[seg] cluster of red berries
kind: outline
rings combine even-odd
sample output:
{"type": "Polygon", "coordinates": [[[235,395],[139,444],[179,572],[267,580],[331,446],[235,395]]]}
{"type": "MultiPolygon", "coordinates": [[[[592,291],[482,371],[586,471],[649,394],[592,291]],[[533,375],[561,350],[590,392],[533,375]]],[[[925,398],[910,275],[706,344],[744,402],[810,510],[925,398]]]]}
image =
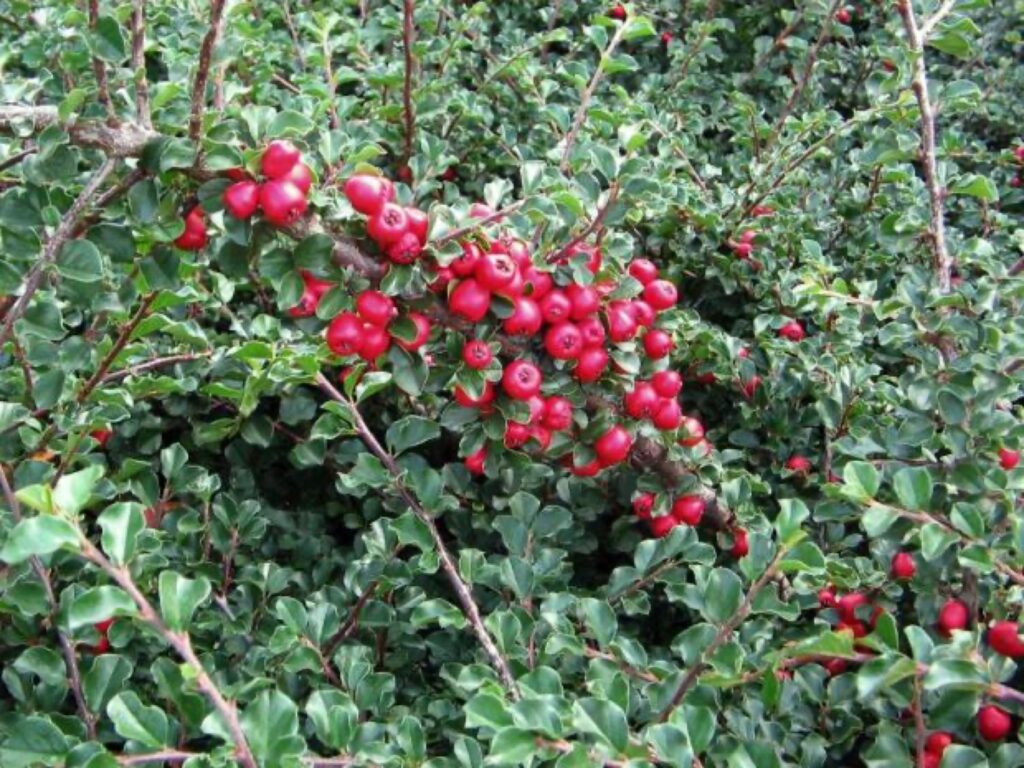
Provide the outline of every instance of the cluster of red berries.
{"type": "Polygon", "coordinates": [[[367,234],[387,256],[393,264],[410,264],[418,259],[428,239],[428,218],[425,213],[413,207],[404,207],[394,203],[395,189],[391,181],[382,177],[361,173],[350,178],[344,185],[344,192],[355,210],[367,216],[367,234]]]}
{"type": "MultiPolygon", "coordinates": [[[[1024,185],[1024,176],[1021,172],[1017,172],[1015,176],[1010,181],[1010,185],[1015,188],[1019,188],[1024,185]]],[[[1018,163],[1024,164],[1024,145],[1019,145],[1014,150],[1014,157],[1018,163]]]]}
{"type": "Polygon", "coordinates": [[[307,196],[312,184],[312,172],[303,162],[300,150],[288,140],[273,140],[266,146],[261,158],[261,172],[265,179],[261,184],[250,178],[240,169],[233,169],[228,175],[236,180],[223,194],[224,207],[229,214],[240,220],[248,220],[260,209],[264,219],[274,226],[282,227],[290,225],[305,213],[308,205],[307,196]]]}
{"type": "Polygon", "coordinates": [[[754,242],[757,236],[757,231],[749,229],[742,232],[738,241],[730,241],[729,245],[736,257],[743,260],[749,259],[753,253],[754,247],[754,242]]]}
{"type": "Polygon", "coordinates": [[[355,312],[343,311],[333,318],[327,328],[325,336],[327,345],[334,354],[343,357],[355,355],[372,364],[390,349],[392,340],[408,351],[416,351],[426,343],[431,331],[431,325],[427,317],[418,312],[411,312],[406,315],[415,328],[414,339],[408,340],[396,335],[390,327],[392,323],[398,319],[399,313],[394,301],[388,296],[378,290],[365,290],[356,297],[355,312]]]}
{"type": "MultiPolygon", "coordinates": [[[[706,502],[701,496],[694,494],[685,495],[675,499],[666,515],[654,516],[653,512],[656,501],[655,493],[643,492],[634,497],[632,504],[634,513],[637,518],[647,522],[653,535],[659,538],[666,536],[677,526],[682,525],[694,527],[701,523],[706,507],[706,502]]],[[[746,556],[750,550],[747,531],[740,527],[733,527],[731,531],[733,542],[730,552],[737,559],[746,556]]]]}
{"type": "Polygon", "coordinates": [[[197,251],[202,249],[206,246],[208,239],[204,213],[198,205],[188,211],[184,217],[184,230],[174,242],[179,249],[190,251],[197,251]]]}

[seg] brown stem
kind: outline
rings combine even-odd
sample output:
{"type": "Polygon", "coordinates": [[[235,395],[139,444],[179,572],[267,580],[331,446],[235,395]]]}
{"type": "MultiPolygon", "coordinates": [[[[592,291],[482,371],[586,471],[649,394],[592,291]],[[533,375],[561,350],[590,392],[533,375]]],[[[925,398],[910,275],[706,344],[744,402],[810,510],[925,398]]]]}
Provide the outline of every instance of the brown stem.
{"type": "Polygon", "coordinates": [[[208,698],[226,725],[236,748],[235,759],[245,768],[258,768],[255,758],[249,746],[234,703],[227,700],[210,677],[193,650],[189,636],[186,632],[173,631],[166,626],[158,613],[133,581],[127,568],[114,566],[84,535],[81,540],[82,556],[102,570],[131,597],[139,612],[139,618],[155,630],[193,670],[195,682],[200,691],[208,698]]]}
{"type": "Polygon", "coordinates": [[[117,756],[117,761],[120,766],[139,766],[148,764],[169,762],[180,763],[185,761],[191,758],[200,756],[200,753],[190,752],[178,750],[164,750],[156,752],[135,754],[122,754],[117,756]]]}
{"type": "Polygon", "coordinates": [[[944,211],[945,192],[938,177],[937,163],[935,114],[929,94],[925,50],[927,28],[920,28],[910,0],[899,0],[897,8],[902,18],[907,38],[912,54],[913,65],[912,87],[919,106],[921,136],[921,157],[930,203],[930,237],[933,254],[933,264],[939,291],[943,295],[950,292],[953,263],[948,251],[945,232],[944,211]]]}
{"type": "Polygon", "coordinates": [[[47,242],[41,256],[29,273],[20,296],[8,312],[0,333],[0,348],[4,345],[10,337],[15,323],[24,314],[41,283],[45,272],[55,261],[62,247],[71,235],[77,221],[114,167],[115,161],[109,157],[89,180],[76,200],[62,218],[56,230],[47,242]]]}
{"type": "Polygon", "coordinates": [[[391,475],[396,490],[408,506],[428,529],[437,551],[443,569],[481,646],[512,699],[519,699],[518,687],[506,660],[499,650],[485,625],[469,588],[460,576],[456,563],[444,542],[433,519],[420,504],[402,480],[403,471],[389,452],[385,450],[366,423],[355,403],[342,395],[321,372],[316,375],[316,383],[327,396],[344,406],[348,410],[359,437],[382,463],[391,475]]]}
{"type": "Polygon", "coordinates": [[[22,160],[38,151],[36,147],[32,146],[20,151],[0,162],[0,173],[20,163],[22,160]]]}
{"type": "Polygon", "coordinates": [[[926,768],[925,756],[926,726],[923,714],[922,703],[922,699],[923,695],[920,675],[916,674],[914,679],[913,712],[915,727],[915,741],[916,763],[917,768],[926,768]]]}
{"type": "Polygon", "coordinates": [[[100,386],[122,380],[130,376],[137,376],[164,367],[181,363],[191,362],[212,356],[211,350],[195,353],[187,353],[155,358],[123,369],[106,373],[100,381],[100,386]]]}
{"type": "MultiPolygon", "coordinates": [[[[68,637],[58,626],[57,617],[59,605],[49,573],[37,556],[30,558],[31,567],[44,588],[50,610],[49,621],[56,633],[66,668],[69,685],[79,713],[90,739],[95,739],[97,734],[95,717],[88,708],[83,692],[79,666],[73,645],[68,637]]],[[[6,469],[0,465],[0,487],[16,524],[22,519],[20,506],[6,475],[6,469]]]]}
{"type": "Polygon", "coordinates": [[[376,592],[379,582],[375,580],[368,585],[360,596],[345,622],[335,635],[330,638],[324,647],[324,655],[328,657],[332,656],[337,647],[357,629],[360,615],[367,602],[376,592]]]}
{"type": "Polygon", "coordinates": [[[92,376],[78,392],[76,396],[76,402],[80,404],[84,403],[95,389],[103,380],[114,361],[129,341],[133,332],[147,315],[152,304],[158,294],[154,292],[144,296],[135,314],[127,324],[123,326],[111,348],[101,361],[92,376]]]}
{"type": "Polygon", "coordinates": [[[612,55],[620,43],[628,26],[628,22],[618,23],[617,29],[603,52],[597,64],[593,75],[583,93],[570,129],[565,138],[565,142],[559,167],[563,174],[569,171],[571,153],[586,116],[589,104],[603,76],[604,70],[604,64],[612,55]]]}
{"type": "Polygon", "coordinates": [[[291,11],[289,0],[283,0],[281,7],[283,17],[290,36],[292,39],[296,58],[299,65],[299,69],[303,71],[307,68],[302,46],[294,23],[291,11]]]}
{"type": "Polygon", "coordinates": [[[136,118],[141,125],[147,128],[152,128],[149,103],[149,93],[144,54],[145,50],[145,0],[133,0],[132,7],[131,32],[132,46],[131,62],[134,70],[136,118]]]}
{"type": "MultiPolygon", "coordinates": [[[[690,45],[686,53],[680,66],[679,72],[676,78],[682,81],[686,76],[690,66],[700,50],[711,29],[705,24],[696,40],[690,45]]],[[[705,15],[705,22],[710,22],[716,12],[717,0],[711,0],[708,4],[705,15]]]]}
{"type": "Polygon", "coordinates": [[[475,219],[469,224],[458,229],[452,230],[429,243],[435,247],[439,247],[447,243],[461,238],[470,233],[471,233],[492,222],[498,220],[511,213],[517,210],[525,204],[526,199],[521,199],[506,206],[485,217],[475,219]]]}
{"type": "Polygon", "coordinates": [[[604,205],[600,207],[594,218],[586,228],[578,235],[573,238],[564,246],[547,258],[549,263],[556,263],[572,249],[600,230],[609,212],[616,202],[619,194],[619,185],[617,180],[611,183],[604,205]]]}
{"type": "Polygon", "coordinates": [[[750,588],[736,612],[722,626],[716,635],[703,651],[700,659],[690,668],[673,694],[669,703],[657,718],[657,722],[664,722],[682,701],[686,694],[697,681],[700,675],[708,665],[707,659],[711,658],[746,618],[749,614],[755,598],[776,577],[779,565],[787,551],[786,546],[780,548],[766,569],[750,588]]]}
{"type": "Polygon", "coordinates": [[[225,0],[211,0],[211,18],[209,27],[201,44],[198,66],[193,86],[191,100],[191,112],[189,124],[189,135],[193,142],[198,142],[200,138],[203,115],[205,109],[206,91],[213,51],[221,33],[225,0]]]}
{"type": "Polygon", "coordinates": [[[413,53],[415,38],[414,13],[415,9],[415,0],[403,0],[403,44],[404,58],[403,111],[405,128],[404,139],[403,162],[407,164],[412,156],[414,139],[415,123],[415,116],[412,98],[412,83],[415,66],[415,61],[413,53]]]}
{"type": "MultiPolygon", "coordinates": [[[[97,99],[106,110],[108,122],[112,123],[116,122],[116,116],[110,96],[106,67],[104,62],[100,58],[92,56],[92,66],[97,84],[97,99]]],[[[95,30],[99,17],[99,7],[98,0],[88,0],[88,23],[91,30],[95,30]]]]}

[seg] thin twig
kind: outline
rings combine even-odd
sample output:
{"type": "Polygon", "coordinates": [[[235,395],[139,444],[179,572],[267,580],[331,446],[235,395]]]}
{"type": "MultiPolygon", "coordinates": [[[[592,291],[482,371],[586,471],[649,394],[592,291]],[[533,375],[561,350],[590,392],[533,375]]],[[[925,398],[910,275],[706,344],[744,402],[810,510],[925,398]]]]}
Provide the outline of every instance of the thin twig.
{"type": "Polygon", "coordinates": [[[109,157],[89,180],[69,210],[65,213],[52,237],[48,240],[41,256],[29,273],[20,296],[8,312],[3,326],[0,330],[0,348],[4,345],[10,337],[15,322],[20,319],[27,309],[40,285],[45,272],[55,261],[61,249],[72,233],[77,221],[115,166],[115,161],[109,157]]]}
{"type": "Polygon", "coordinates": [[[324,655],[328,657],[332,656],[337,647],[357,629],[360,615],[367,602],[375,593],[380,581],[375,580],[368,585],[361,594],[345,622],[338,631],[325,643],[324,655]]]}
{"type": "MultiPolygon", "coordinates": [[[[106,67],[104,62],[95,54],[92,58],[92,65],[97,84],[97,100],[105,107],[108,122],[116,122],[116,116],[110,96],[106,67]]],[[[98,0],[88,0],[88,22],[90,30],[95,31],[99,18],[99,5],[98,0]]]]}
{"type": "Polygon", "coordinates": [[[925,41],[931,32],[953,9],[956,4],[957,0],[945,0],[942,6],[929,18],[921,24],[920,33],[922,37],[925,41]]]}
{"type": "Polygon", "coordinates": [[[429,243],[435,247],[439,247],[447,243],[461,238],[488,224],[498,220],[514,212],[524,205],[528,199],[524,198],[508,205],[485,217],[473,219],[472,223],[448,232],[429,243]]]}
{"type": "Polygon", "coordinates": [[[191,100],[191,112],[189,124],[189,135],[193,142],[198,142],[201,134],[202,121],[205,108],[206,90],[212,58],[213,51],[220,36],[226,0],[211,0],[211,16],[210,25],[201,44],[198,65],[193,85],[191,100]]]}
{"type": "Polygon", "coordinates": [[[385,450],[364,420],[356,404],[342,395],[321,372],[316,377],[316,383],[326,395],[347,409],[360,438],[391,474],[395,488],[403,500],[427,528],[435,545],[443,569],[481,646],[512,699],[519,699],[518,687],[507,662],[501,653],[483,622],[479,609],[468,587],[459,574],[456,563],[444,542],[433,519],[409,490],[402,479],[403,471],[389,452],[385,450]]]}
{"type": "Polygon", "coordinates": [[[20,151],[0,162],[0,173],[18,164],[25,158],[33,154],[38,151],[37,147],[32,146],[20,151]]]}
{"type": "Polygon", "coordinates": [[[915,740],[916,764],[917,768],[925,768],[926,764],[925,759],[926,726],[923,714],[922,701],[923,696],[921,678],[920,674],[915,674],[914,685],[914,692],[912,704],[915,728],[915,740]]]}
{"type": "Polygon", "coordinates": [[[412,156],[414,139],[415,123],[415,116],[412,98],[412,82],[414,74],[415,62],[413,51],[415,36],[414,16],[415,8],[415,0],[403,0],[403,41],[404,63],[403,100],[403,110],[405,130],[404,137],[403,164],[407,164],[412,156]]]}
{"type": "Polygon", "coordinates": [[[127,324],[123,326],[114,343],[99,364],[96,370],[86,383],[78,392],[76,396],[76,402],[80,404],[85,402],[94,390],[104,379],[114,361],[130,340],[132,334],[148,313],[152,303],[156,300],[157,293],[153,292],[144,296],[136,313],[127,324]]]}
{"type": "Polygon", "coordinates": [[[132,0],[132,26],[131,30],[132,48],[131,62],[134,70],[136,117],[140,124],[146,127],[152,127],[150,112],[148,84],[145,61],[145,0],[132,0]]]}
{"type": "Polygon", "coordinates": [[[131,376],[137,376],[164,367],[181,363],[191,362],[211,356],[212,352],[208,350],[195,353],[186,353],[155,358],[144,362],[129,366],[123,369],[106,373],[99,383],[103,385],[124,379],[131,376]]]}
{"type": "Polygon", "coordinates": [[[619,184],[616,179],[610,185],[604,205],[600,207],[594,218],[586,228],[573,238],[564,246],[548,257],[548,263],[556,263],[573,249],[592,235],[600,230],[608,214],[617,201],[619,190],[619,184]]]}
{"type": "Polygon", "coordinates": [[[117,756],[117,761],[120,766],[140,766],[154,763],[175,762],[183,762],[194,757],[200,756],[200,753],[182,751],[180,750],[164,750],[156,752],[133,754],[122,754],[117,756]]]}
{"type": "Polygon", "coordinates": [[[289,0],[283,0],[281,5],[282,13],[286,26],[292,39],[296,57],[300,71],[306,70],[306,63],[302,47],[294,22],[291,12],[289,0]]]}

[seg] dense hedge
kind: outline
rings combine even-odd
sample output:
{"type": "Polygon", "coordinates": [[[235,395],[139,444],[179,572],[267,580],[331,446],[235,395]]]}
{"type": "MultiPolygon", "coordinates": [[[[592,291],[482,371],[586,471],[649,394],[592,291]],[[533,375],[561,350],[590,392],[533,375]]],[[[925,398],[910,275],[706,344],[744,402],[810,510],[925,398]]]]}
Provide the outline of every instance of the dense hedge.
{"type": "Polygon", "coordinates": [[[1024,766],[1018,734],[1024,691],[1014,660],[1024,654],[1016,623],[1024,591],[1023,447],[1024,279],[1022,0],[786,0],[467,2],[432,0],[5,1],[0,3],[0,658],[0,766],[479,766],[484,765],[949,768],[1024,766]]]}

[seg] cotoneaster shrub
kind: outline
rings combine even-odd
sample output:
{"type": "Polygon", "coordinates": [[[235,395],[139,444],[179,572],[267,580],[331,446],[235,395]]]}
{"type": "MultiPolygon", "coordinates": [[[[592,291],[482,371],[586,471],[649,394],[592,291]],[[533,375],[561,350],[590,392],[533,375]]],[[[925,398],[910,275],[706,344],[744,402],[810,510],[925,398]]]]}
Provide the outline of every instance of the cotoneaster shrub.
{"type": "Polygon", "coordinates": [[[1019,1],[579,2],[460,3],[442,0],[66,3],[11,0],[0,7],[0,617],[0,766],[35,766],[584,766],[964,768],[1023,765],[1020,611],[1024,582],[1022,374],[1024,355],[1023,103],[1019,1]]]}

